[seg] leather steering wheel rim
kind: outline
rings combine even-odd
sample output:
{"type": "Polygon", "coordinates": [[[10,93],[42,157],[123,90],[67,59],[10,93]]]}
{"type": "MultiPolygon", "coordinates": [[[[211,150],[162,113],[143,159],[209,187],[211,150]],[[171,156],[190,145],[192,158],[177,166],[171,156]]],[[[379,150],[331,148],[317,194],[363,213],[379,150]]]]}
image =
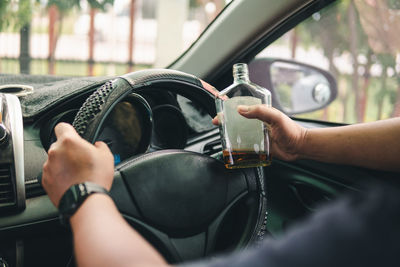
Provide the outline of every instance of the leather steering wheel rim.
{"type": "MultiPolygon", "coordinates": [[[[213,254],[221,250],[220,239],[227,236],[234,236],[230,249],[238,247],[242,248],[262,240],[266,230],[266,199],[263,168],[235,170],[227,170],[220,161],[202,154],[180,150],[162,150],[131,158],[116,166],[113,185],[110,193],[121,213],[130,224],[143,235],[172,263],[195,259],[213,254]],[[245,218],[239,214],[247,211],[245,218]],[[229,234],[227,228],[234,232],[229,234]]],[[[94,143],[105,119],[115,105],[130,94],[144,92],[155,87],[159,90],[166,90],[180,94],[202,105],[211,116],[215,116],[214,95],[210,89],[204,87],[202,82],[195,76],[172,70],[146,70],[128,74],[109,81],[94,92],[85,102],[74,119],[73,126],[82,137],[90,142],[94,143]]]]}

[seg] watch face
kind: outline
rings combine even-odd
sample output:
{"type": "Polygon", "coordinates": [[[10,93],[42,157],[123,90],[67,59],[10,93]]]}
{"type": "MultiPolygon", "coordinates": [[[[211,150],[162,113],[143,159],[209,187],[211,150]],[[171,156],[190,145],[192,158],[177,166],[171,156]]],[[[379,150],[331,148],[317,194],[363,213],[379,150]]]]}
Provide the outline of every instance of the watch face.
{"type": "Polygon", "coordinates": [[[2,258],[0,256],[0,267],[8,267],[9,266],[7,262],[2,258]]]}
{"type": "Polygon", "coordinates": [[[59,211],[61,215],[63,220],[67,220],[72,216],[81,205],[88,196],[93,193],[99,193],[108,194],[108,191],[102,187],[94,183],[90,182],[83,183],[71,186],[64,194],[61,199],[59,205],[59,211]]]}
{"type": "Polygon", "coordinates": [[[75,187],[73,187],[77,190],[76,194],[77,192],[78,200],[80,196],[81,197],[85,196],[88,192],[87,192],[85,184],[79,184],[75,187]]]}
{"type": "Polygon", "coordinates": [[[61,214],[68,217],[72,215],[76,210],[79,206],[80,202],[80,199],[83,195],[85,191],[80,189],[84,188],[85,187],[81,184],[77,184],[79,185],[74,185],[69,188],[64,194],[60,201],[59,210],[61,214]]]}

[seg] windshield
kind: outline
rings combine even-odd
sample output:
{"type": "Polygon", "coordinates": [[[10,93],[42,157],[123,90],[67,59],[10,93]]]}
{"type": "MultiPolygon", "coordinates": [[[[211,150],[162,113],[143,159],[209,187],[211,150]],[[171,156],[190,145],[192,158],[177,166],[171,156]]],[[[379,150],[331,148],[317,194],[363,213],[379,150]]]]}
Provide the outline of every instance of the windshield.
{"type": "Polygon", "coordinates": [[[166,67],[191,45],[219,13],[230,0],[73,0],[69,1],[59,0],[1,0],[0,5],[0,73],[25,74],[44,74],[68,76],[112,76],[147,68],[166,67]]]}

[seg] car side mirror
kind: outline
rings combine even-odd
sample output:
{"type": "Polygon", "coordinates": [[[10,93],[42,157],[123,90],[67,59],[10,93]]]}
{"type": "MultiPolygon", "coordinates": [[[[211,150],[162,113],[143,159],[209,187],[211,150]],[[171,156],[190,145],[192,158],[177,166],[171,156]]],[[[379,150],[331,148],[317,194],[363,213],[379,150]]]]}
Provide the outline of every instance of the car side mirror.
{"type": "Polygon", "coordinates": [[[251,81],[270,90],[272,94],[272,105],[289,115],[305,113],[321,109],[329,105],[337,97],[337,85],[334,77],[328,72],[313,66],[289,60],[266,58],[257,58],[249,63],[249,75],[251,81]]]}

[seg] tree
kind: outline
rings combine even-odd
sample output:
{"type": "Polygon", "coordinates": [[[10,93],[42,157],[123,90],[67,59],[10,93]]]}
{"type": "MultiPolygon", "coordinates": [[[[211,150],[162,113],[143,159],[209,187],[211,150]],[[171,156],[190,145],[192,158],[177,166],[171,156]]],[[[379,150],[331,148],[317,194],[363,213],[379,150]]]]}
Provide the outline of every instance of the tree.
{"type": "Polygon", "coordinates": [[[350,33],[349,37],[350,39],[350,50],[352,61],[353,70],[352,77],[352,89],[355,94],[356,121],[361,123],[362,119],[359,112],[360,108],[360,98],[359,81],[358,68],[359,70],[358,55],[358,47],[359,43],[357,21],[357,16],[355,8],[353,1],[350,1],[348,12],[348,16],[350,33]]]}
{"type": "MultiPolygon", "coordinates": [[[[10,22],[9,18],[9,14],[11,13],[8,12],[10,8],[9,7],[9,1],[0,1],[0,31],[8,27],[10,22]]],[[[0,61],[0,72],[1,70],[1,59],[0,61]]]]}
{"type": "Polygon", "coordinates": [[[4,28],[11,27],[15,30],[18,30],[20,33],[20,52],[19,61],[20,73],[30,74],[30,62],[31,60],[29,48],[30,40],[30,28],[32,8],[32,2],[29,0],[20,0],[17,2],[15,1],[5,0],[0,2],[0,30],[3,30],[4,28]]]}
{"type": "Polygon", "coordinates": [[[389,69],[394,70],[397,84],[397,90],[393,93],[398,96],[392,96],[391,98],[393,105],[393,110],[391,116],[400,116],[400,77],[399,73],[396,69],[396,58],[400,45],[400,37],[397,32],[400,26],[400,5],[398,1],[389,0],[385,1],[375,1],[361,2],[361,0],[354,0],[360,15],[361,24],[368,38],[368,44],[377,56],[378,60],[382,67],[381,88],[377,96],[378,104],[377,119],[382,119],[383,105],[386,95],[392,91],[387,90],[387,70],[389,69]]]}
{"type": "Polygon", "coordinates": [[[30,53],[30,36],[31,18],[32,20],[31,14],[32,8],[30,0],[19,0],[19,6],[17,14],[20,28],[20,54],[19,59],[20,73],[29,74],[30,72],[30,64],[31,60],[30,53]]]}
{"type": "MultiPolygon", "coordinates": [[[[340,5],[334,4],[329,6],[329,10],[325,13],[324,11],[315,13],[310,19],[300,24],[297,28],[298,43],[301,43],[306,48],[313,46],[314,47],[322,49],[323,53],[328,61],[330,74],[331,73],[338,81],[340,73],[334,62],[334,57],[343,53],[348,47],[348,29],[345,25],[344,21],[347,16],[346,12],[348,5],[340,5]]],[[[342,120],[345,121],[347,117],[347,104],[348,95],[347,91],[341,90],[339,97],[342,103],[342,111],[343,116],[342,120]]],[[[327,110],[325,110],[323,116],[327,117],[327,110]]]]}
{"type": "MultiPolygon", "coordinates": [[[[345,88],[340,88],[339,97],[342,107],[342,121],[348,121],[348,111],[347,109],[350,93],[353,92],[355,97],[355,120],[360,122],[364,120],[368,93],[369,78],[369,74],[372,63],[373,54],[368,47],[367,38],[360,23],[358,14],[355,8],[353,0],[340,2],[340,4],[334,3],[328,8],[316,13],[307,21],[299,25],[299,38],[306,47],[311,46],[322,49],[324,56],[328,59],[330,73],[335,77],[338,82],[345,77],[335,65],[334,58],[349,52],[352,61],[353,71],[350,78],[351,90],[342,90],[345,88]],[[368,59],[364,65],[359,62],[359,55],[363,55],[368,59]],[[361,66],[365,73],[362,73],[363,81],[362,86],[360,82],[360,75],[359,70],[361,66]]],[[[325,110],[324,116],[327,115],[325,110]]]]}
{"type": "Polygon", "coordinates": [[[94,60],[94,49],[95,25],[95,21],[96,9],[91,7],[90,10],[90,25],[88,35],[89,46],[88,69],[88,74],[89,76],[93,76],[94,60]]]}
{"type": "Polygon", "coordinates": [[[395,65],[395,60],[392,55],[381,53],[377,55],[378,60],[380,63],[382,67],[381,82],[381,86],[376,98],[377,106],[378,106],[377,115],[376,119],[378,120],[382,119],[383,111],[383,107],[384,101],[388,91],[387,88],[387,73],[389,68],[395,65]]]}
{"type": "MultiPolygon", "coordinates": [[[[49,64],[49,73],[54,75],[55,54],[58,40],[62,30],[62,26],[63,18],[74,8],[80,8],[80,0],[71,0],[67,1],[63,0],[49,0],[47,5],[49,12],[49,54],[48,58],[49,64]],[[55,24],[58,24],[57,28],[55,24]]],[[[93,60],[94,30],[94,19],[95,11],[99,9],[100,10],[104,11],[108,4],[113,6],[114,0],[87,0],[88,3],[91,9],[91,19],[93,23],[91,23],[91,27],[89,31],[89,48],[90,52],[89,61],[89,69],[93,60]]]]}
{"type": "Polygon", "coordinates": [[[129,11],[130,17],[130,21],[129,36],[128,55],[128,72],[131,72],[133,69],[133,58],[134,38],[134,32],[135,12],[135,0],[131,0],[130,7],[130,13],[129,11]]]}

